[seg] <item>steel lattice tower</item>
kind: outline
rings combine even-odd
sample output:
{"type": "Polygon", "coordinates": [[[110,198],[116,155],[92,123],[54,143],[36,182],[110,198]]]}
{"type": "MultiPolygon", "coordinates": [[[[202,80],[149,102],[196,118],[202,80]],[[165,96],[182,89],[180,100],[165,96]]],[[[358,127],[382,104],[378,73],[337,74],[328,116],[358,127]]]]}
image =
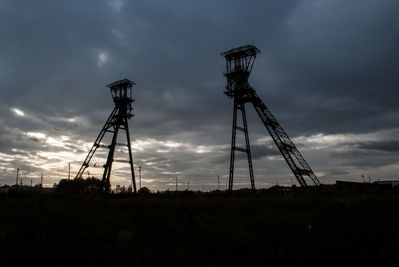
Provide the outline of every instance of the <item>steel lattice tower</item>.
{"type": "Polygon", "coordinates": [[[235,151],[243,152],[247,154],[249,169],[251,188],[255,190],[255,185],[250,147],[245,109],[245,103],[252,103],[256,111],[291,170],[301,186],[307,186],[304,176],[308,176],[315,185],[320,185],[319,180],[288,136],[272,114],[250,85],[248,81],[256,56],[260,52],[255,46],[247,45],[227,51],[221,54],[226,60],[226,71],[224,74],[227,80],[227,85],[224,92],[229,98],[233,98],[234,102],[233,115],[232,136],[229,181],[229,190],[233,189],[234,164],[235,160],[235,151]],[[237,130],[244,132],[245,138],[246,148],[236,147],[236,134],[237,130]],[[239,110],[242,116],[243,126],[237,126],[237,114],[239,110]]]}
{"type": "Polygon", "coordinates": [[[123,79],[107,85],[110,89],[115,106],[105,124],[99,134],[81,167],[76,176],[76,178],[81,178],[86,168],[90,166],[90,162],[98,148],[105,148],[109,149],[106,163],[103,166],[104,170],[102,178],[101,191],[109,190],[111,171],[113,162],[124,162],[130,164],[132,182],[134,193],[136,193],[136,187],[134,169],[128,121],[133,115],[134,117],[132,104],[134,100],[132,97],[132,88],[135,83],[127,79],[123,79]],[[124,146],[128,148],[129,160],[114,159],[114,155],[116,146],[124,146]],[[117,141],[119,130],[125,130],[126,136],[127,144],[119,143],[117,141]],[[100,143],[107,132],[112,134],[112,140],[110,145],[104,145],[100,143]]]}

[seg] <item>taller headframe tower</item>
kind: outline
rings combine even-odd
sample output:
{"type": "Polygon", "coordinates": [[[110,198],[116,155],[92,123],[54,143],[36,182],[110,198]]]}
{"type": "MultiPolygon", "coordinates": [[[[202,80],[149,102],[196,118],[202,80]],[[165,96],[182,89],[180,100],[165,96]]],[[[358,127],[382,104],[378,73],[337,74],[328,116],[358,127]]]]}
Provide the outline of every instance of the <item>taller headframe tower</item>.
{"type": "Polygon", "coordinates": [[[254,64],[257,53],[261,53],[255,46],[247,45],[227,51],[221,54],[226,60],[226,71],[224,74],[227,80],[227,85],[224,93],[230,98],[234,99],[233,119],[229,182],[229,190],[233,189],[234,164],[236,151],[243,152],[247,154],[249,169],[251,188],[255,190],[255,186],[251,155],[245,108],[245,103],[252,103],[261,120],[287,163],[289,167],[301,186],[307,186],[306,177],[310,179],[315,185],[320,185],[319,180],[288,136],[275,118],[263,102],[257,95],[255,91],[249,84],[248,80],[254,64]],[[237,130],[244,133],[246,148],[236,147],[236,136],[237,130]],[[241,111],[243,126],[237,126],[237,111],[241,111]]]}
{"type": "Polygon", "coordinates": [[[127,79],[123,79],[107,85],[110,89],[115,106],[105,124],[99,134],[81,167],[76,176],[76,178],[81,178],[86,168],[89,167],[91,160],[98,148],[105,148],[109,149],[106,163],[103,165],[104,171],[102,177],[101,190],[108,190],[110,185],[110,179],[112,166],[113,162],[122,162],[130,164],[131,176],[133,189],[136,194],[136,187],[134,169],[128,121],[133,115],[134,117],[132,104],[134,100],[132,97],[132,88],[135,83],[127,79]],[[128,148],[128,160],[124,160],[114,159],[114,155],[116,146],[124,146],[128,148]],[[127,143],[118,143],[117,140],[119,130],[124,130],[126,134],[126,139],[127,143]],[[106,133],[112,133],[112,139],[111,144],[108,145],[100,144],[106,133]]]}

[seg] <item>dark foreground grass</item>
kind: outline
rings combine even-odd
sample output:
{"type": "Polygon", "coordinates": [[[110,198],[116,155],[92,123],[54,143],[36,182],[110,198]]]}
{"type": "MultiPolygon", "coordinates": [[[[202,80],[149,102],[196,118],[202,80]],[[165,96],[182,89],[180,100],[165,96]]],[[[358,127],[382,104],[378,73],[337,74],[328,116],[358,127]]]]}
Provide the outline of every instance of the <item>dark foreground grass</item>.
{"type": "Polygon", "coordinates": [[[99,197],[86,197],[58,195],[0,195],[0,254],[1,266],[29,264],[44,262],[51,263],[55,266],[65,265],[72,266],[82,265],[159,266],[292,266],[315,265],[323,266],[340,264],[346,267],[350,262],[359,265],[385,265],[398,263],[399,233],[399,196],[385,193],[371,194],[335,194],[281,195],[169,196],[155,195],[136,197],[105,196],[99,197]]]}

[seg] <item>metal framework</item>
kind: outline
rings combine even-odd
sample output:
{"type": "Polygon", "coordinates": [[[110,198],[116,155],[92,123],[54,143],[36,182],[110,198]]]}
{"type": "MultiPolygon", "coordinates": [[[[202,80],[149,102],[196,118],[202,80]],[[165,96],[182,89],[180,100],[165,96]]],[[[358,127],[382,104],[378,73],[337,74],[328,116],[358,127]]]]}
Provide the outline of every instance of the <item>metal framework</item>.
{"type": "Polygon", "coordinates": [[[98,148],[105,148],[109,149],[106,163],[103,166],[104,170],[102,178],[101,191],[108,190],[110,189],[110,179],[112,166],[113,162],[122,162],[130,164],[132,182],[134,193],[136,193],[136,186],[132,153],[128,121],[133,115],[134,117],[132,104],[134,100],[132,97],[132,88],[135,83],[127,79],[123,79],[107,85],[110,89],[115,106],[99,134],[77,174],[75,178],[81,178],[86,168],[90,166],[90,162],[98,148]],[[127,160],[114,159],[115,150],[116,146],[124,146],[128,148],[129,159],[127,160]],[[119,143],[117,141],[119,130],[125,130],[126,136],[127,144],[119,143]],[[112,140],[110,145],[100,144],[107,132],[112,134],[112,140]]]}
{"type": "Polygon", "coordinates": [[[263,102],[257,95],[254,89],[249,85],[248,80],[254,64],[257,53],[261,53],[254,45],[247,45],[230,50],[221,54],[226,60],[226,71],[224,74],[227,80],[227,85],[224,93],[230,98],[234,99],[231,153],[230,162],[229,185],[229,190],[233,190],[234,164],[236,151],[243,152],[247,154],[249,169],[251,188],[255,190],[255,186],[251,155],[246,117],[245,108],[245,103],[252,103],[256,111],[273,140],[287,163],[289,167],[301,186],[307,186],[304,176],[308,176],[315,185],[321,185],[318,179],[303,157],[275,118],[263,102]],[[244,132],[245,138],[246,148],[236,147],[236,134],[237,130],[244,132]],[[243,127],[237,126],[237,116],[238,110],[242,113],[243,127]]]}

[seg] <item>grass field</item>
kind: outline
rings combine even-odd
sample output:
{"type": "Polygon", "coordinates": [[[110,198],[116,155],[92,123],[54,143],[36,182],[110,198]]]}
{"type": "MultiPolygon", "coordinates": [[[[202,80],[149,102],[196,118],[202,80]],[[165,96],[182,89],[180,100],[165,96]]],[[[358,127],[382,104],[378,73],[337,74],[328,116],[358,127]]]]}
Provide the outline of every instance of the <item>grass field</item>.
{"type": "Polygon", "coordinates": [[[364,193],[304,193],[218,194],[155,194],[143,196],[120,195],[92,196],[49,194],[0,194],[0,260],[7,266],[38,262],[49,262],[57,266],[89,265],[152,266],[288,266],[349,264],[348,258],[357,265],[398,263],[399,233],[399,194],[382,192],[364,193]]]}

